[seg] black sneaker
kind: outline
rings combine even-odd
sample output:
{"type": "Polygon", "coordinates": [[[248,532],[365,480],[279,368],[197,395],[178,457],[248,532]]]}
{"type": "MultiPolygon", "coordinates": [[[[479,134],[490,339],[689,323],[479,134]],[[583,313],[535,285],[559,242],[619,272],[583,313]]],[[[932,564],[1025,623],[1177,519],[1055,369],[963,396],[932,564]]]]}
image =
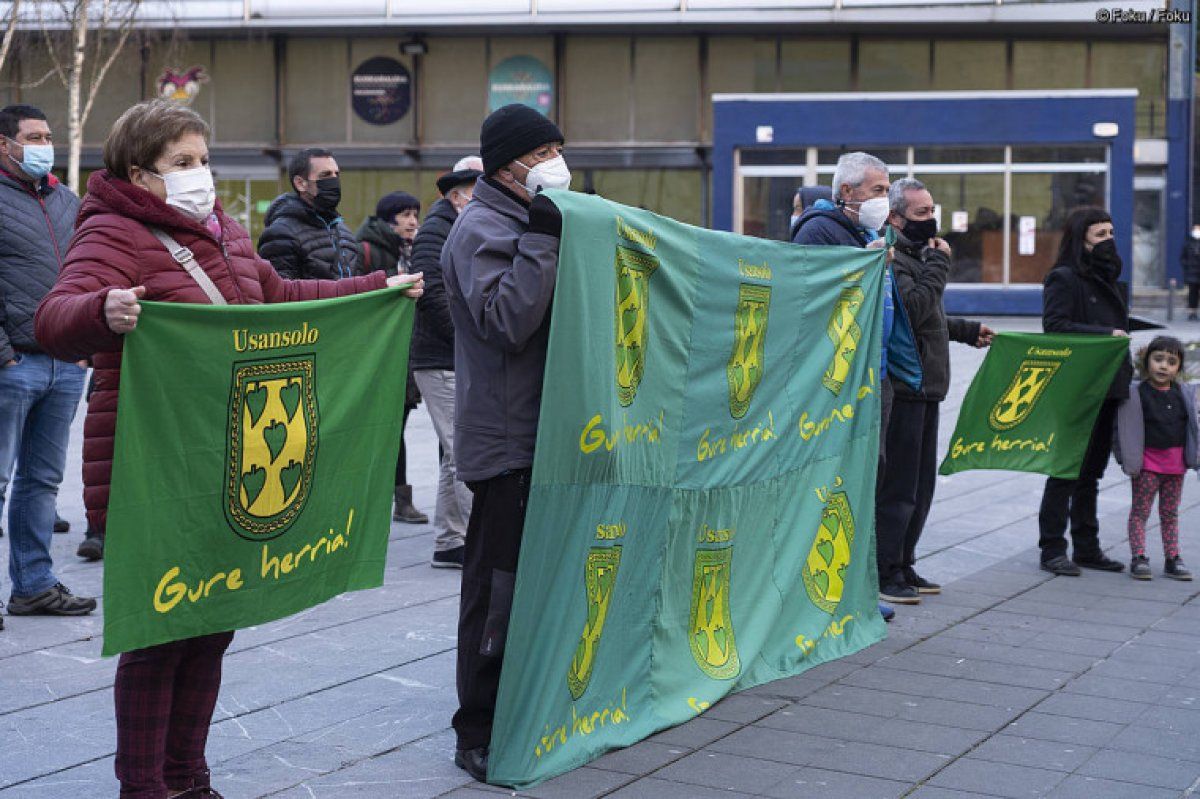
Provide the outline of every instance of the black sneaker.
{"type": "Polygon", "coordinates": [[[13,615],[49,615],[72,616],[87,615],[97,608],[96,598],[76,597],[63,584],[59,583],[34,597],[23,597],[11,596],[8,605],[8,614],[13,615]]]}
{"type": "Polygon", "coordinates": [[[896,582],[892,582],[880,587],[879,599],[893,604],[912,605],[920,604],[920,598],[916,589],[910,586],[896,582]]]}
{"type": "Polygon", "coordinates": [[[466,750],[456,750],[454,758],[455,765],[466,772],[478,782],[486,782],[489,753],[487,746],[466,750]]]}
{"type": "Polygon", "coordinates": [[[103,536],[95,532],[89,531],[77,549],[77,556],[83,558],[88,561],[98,561],[103,558],[104,542],[103,536]]]}
{"type": "Polygon", "coordinates": [[[1093,557],[1088,557],[1082,558],[1076,554],[1074,561],[1078,566],[1091,569],[1109,572],[1120,572],[1124,570],[1124,564],[1108,557],[1101,553],[1093,557]]]}
{"type": "Polygon", "coordinates": [[[926,594],[933,595],[940,594],[942,589],[940,585],[924,578],[917,574],[914,568],[910,567],[905,567],[904,572],[906,583],[917,590],[918,594],[926,594]]]}
{"type": "Polygon", "coordinates": [[[1065,555],[1059,555],[1042,561],[1040,568],[1060,576],[1072,576],[1077,577],[1081,575],[1081,569],[1065,555]]]}
{"type": "Polygon", "coordinates": [[[880,602],[878,605],[878,609],[881,616],[885,622],[891,622],[895,616],[895,610],[890,605],[880,602]]]}
{"type": "Polygon", "coordinates": [[[463,569],[465,546],[460,544],[460,546],[447,550],[435,552],[432,557],[431,564],[432,568],[450,568],[463,569]]]}
{"type": "Polygon", "coordinates": [[[55,521],[53,527],[53,533],[68,533],[70,529],[70,523],[66,520],[56,514],[55,521]]]}
{"type": "Polygon", "coordinates": [[[1148,559],[1144,556],[1133,556],[1130,566],[1130,576],[1135,579],[1140,580],[1152,580],[1152,575],[1148,559]]]}
{"type": "Polygon", "coordinates": [[[1165,559],[1164,576],[1174,579],[1184,581],[1190,581],[1193,579],[1192,574],[1183,562],[1180,556],[1165,559]]]}

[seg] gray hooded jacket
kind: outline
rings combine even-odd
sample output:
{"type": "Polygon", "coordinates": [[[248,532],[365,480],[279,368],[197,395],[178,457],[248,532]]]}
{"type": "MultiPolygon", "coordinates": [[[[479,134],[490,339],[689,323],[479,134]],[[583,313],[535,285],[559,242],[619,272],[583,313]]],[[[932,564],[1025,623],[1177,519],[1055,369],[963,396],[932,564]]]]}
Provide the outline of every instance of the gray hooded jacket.
{"type": "Polygon", "coordinates": [[[465,481],[485,480],[511,470],[532,467],[549,333],[549,314],[557,272],[559,239],[552,235],[528,232],[528,206],[484,177],[476,183],[473,199],[455,221],[442,251],[441,264],[455,335],[454,351],[456,382],[455,450],[458,479],[465,481]]]}
{"type": "MultiPolygon", "coordinates": [[[[1116,421],[1116,434],[1114,438],[1114,456],[1126,474],[1134,478],[1140,474],[1143,464],[1145,441],[1144,421],[1138,381],[1130,386],[1129,395],[1118,407],[1116,421]]],[[[1184,455],[1184,461],[1187,468],[1192,469],[1200,468],[1200,420],[1197,415],[1196,388],[1193,384],[1180,384],[1187,413],[1188,424],[1184,455]]]]}

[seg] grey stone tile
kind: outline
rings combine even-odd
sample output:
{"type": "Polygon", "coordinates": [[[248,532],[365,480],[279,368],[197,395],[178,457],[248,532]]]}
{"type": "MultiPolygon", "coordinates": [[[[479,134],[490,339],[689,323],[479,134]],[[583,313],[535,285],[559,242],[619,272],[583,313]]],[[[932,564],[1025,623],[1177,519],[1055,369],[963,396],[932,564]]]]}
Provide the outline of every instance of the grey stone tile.
{"type": "Polygon", "coordinates": [[[977,797],[995,797],[991,794],[985,794],[965,791],[961,789],[950,789],[932,786],[927,785],[908,795],[907,799],[974,799],[977,797]]]}
{"type": "Polygon", "coordinates": [[[1048,799],[1178,799],[1180,792],[1160,788],[1077,775],[1073,775],[1062,782],[1048,795],[1048,799]]]}
{"type": "Polygon", "coordinates": [[[1107,748],[1154,755],[1169,753],[1173,757],[1180,758],[1200,763],[1200,738],[1193,734],[1150,727],[1131,725],[1120,732],[1107,744],[1107,748]]]}
{"type": "Polygon", "coordinates": [[[1090,673],[1098,676],[1111,677],[1128,681],[1159,683],[1171,685],[1189,676],[1193,670],[1191,665],[1160,663],[1153,664],[1111,659],[1096,665],[1090,673]]]}
{"type": "Polygon", "coordinates": [[[1091,673],[1087,673],[1070,682],[1063,690],[1068,693],[1075,693],[1104,698],[1114,698],[1128,701],[1154,703],[1160,700],[1170,689],[1168,685],[1146,682],[1134,682],[1119,678],[1091,673]]]}
{"type": "Polygon", "coordinates": [[[1114,642],[1058,634],[1040,633],[1022,644],[1031,649],[1070,653],[1093,656],[1099,658],[1108,656],[1119,647],[1124,645],[1114,642]]]}
{"type": "Polygon", "coordinates": [[[842,742],[830,738],[823,734],[810,734],[790,732],[751,726],[742,729],[712,744],[708,749],[749,757],[755,757],[799,766],[819,763],[837,753],[842,742]]]}
{"type": "Polygon", "coordinates": [[[816,796],[825,799],[893,799],[904,796],[911,786],[906,783],[808,767],[800,770],[784,781],[770,788],[762,795],[776,799],[811,799],[816,796]]]}
{"type": "Polygon", "coordinates": [[[705,746],[739,729],[740,725],[730,722],[707,718],[702,716],[693,719],[681,725],[661,732],[647,739],[658,743],[695,749],[705,746]]]}
{"type": "Polygon", "coordinates": [[[1179,790],[1191,787],[1200,777],[1200,766],[1195,762],[1170,757],[1108,750],[1102,750],[1077,769],[1077,775],[1104,778],[1119,781],[1179,790]]]}
{"type": "Polygon", "coordinates": [[[1099,747],[1109,743],[1126,725],[1036,712],[1029,712],[1008,725],[1003,732],[1007,734],[1065,743],[1099,747]]]}
{"type": "Polygon", "coordinates": [[[901,671],[878,665],[865,668],[843,679],[840,683],[879,690],[1004,707],[1028,707],[1048,695],[1048,691],[967,679],[946,678],[909,671],[901,671]]]}
{"type": "Polygon", "coordinates": [[[970,758],[963,758],[946,767],[928,782],[932,786],[972,791],[987,795],[1021,799],[1044,796],[1067,776],[1067,772],[1046,770],[1011,764],[993,762],[970,758]]]}
{"type": "Polygon", "coordinates": [[[948,637],[938,636],[916,646],[911,651],[923,654],[936,654],[1015,665],[1030,665],[1045,669],[1079,673],[1088,669],[1097,662],[1097,657],[1075,654],[1063,651],[1042,651],[1032,652],[1028,647],[985,642],[968,642],[948,637]]]}
{"type": "Polygon", "coordinates": [[[997,663],[964,657],[922,654],[910,650],[891,657],[886,662],[887,667],[930,675],[972,680],[1014,686],[1048,690],[1054,690],[1062,686],[1073,676],[1073,672],[997,663]]]}
{"type": "Polygon", "coordinates": [[[526,791],[522,791],[520,795],[542,799],[589,799],[608,795],[613,791],[631,782],[634,778],[630,775],[583,766],[554,778],[526,791]]]}
{"type": "Polygon", "coordinates": [[[1190,733],[1200,737],[1200,708],[1188,708],[1157,706],[1148,707],[1138,718],[1130,720],[1140,726],[1190,733]]]}
{"type": "Polygon", "coordinates": [[[1108,697],[1102,698],[1076,693],[1060,692],[1052,695],[1038,705],[1036,709],[1040,713],[1124,724],[1131,723],[1148,710],[1150,705],[1108,697]]]}
{"type": "Polygon", "coordinates": [[[750,723],[762,718],[789,704],[787,701],[758,695],[735,694],[725,698],[704,712],[703,717],[713,719],[738,723],[750,723]]]}
{"type": "Polygon", "coordinates": [[[951,758],[947,756],[910,750],[898,747],[856,742],[837,742],[832,754],[826,758],[810,761],[809,765],[829,770],[913,783],[920,782],[950,762],[951,758]]]}
{"type": "Polygon", "coordinates": [[[625,748],[608,752],[590,763],[590,767],[638,775],[648,774],[689,754],[692,750],[682,747],[668,745],[649,740],[644,740],[625,748]]]}
{"type": "Polygon", "coordinates": [[[1135,642],[1166,648],[1178,650],[1193,654],[1200,654],[1200,634],[1191,635],[1151,629],[1141,635],[1135,642]]]}
{"type": "Polygon", "coordinates": [[[752,799],[752,794],[734,792],[652,778],[643,778],[608,795],[613,799],[752,799]]]}
{"type": "Polygon", "coordinates": [[[731,791],[759,794],[774,785],[787,779],[799,769],[795,765],[707,750],[694,753],[654,773],[655,778],[731,791]]]}
{"type": "Polygon", "coordinates": [[[1027,708],[1002,707],[861,688],[838,683],[825,688],[801,700],[800,704],[917,722],[936,724],[989,732],[1001,728],[1027,708]]]}
{"type": "Polygon", "coordinates": [[[757,726],[800,732],[820,730],[832,737],[844,740],[898,746],[913,750],[950,755],[962,754],[988,733],[921,722],[893,719],[881,719],[877,717],[838,710],[799,705],[783,709],[759,722],[757,726]]]}
{"type": "Polygon", "coordinates": [[[970,753],[971,758],[1071,773],[1097,752],[1097,748],[1003,734],[998,734],[983,742],[970,753]]]}

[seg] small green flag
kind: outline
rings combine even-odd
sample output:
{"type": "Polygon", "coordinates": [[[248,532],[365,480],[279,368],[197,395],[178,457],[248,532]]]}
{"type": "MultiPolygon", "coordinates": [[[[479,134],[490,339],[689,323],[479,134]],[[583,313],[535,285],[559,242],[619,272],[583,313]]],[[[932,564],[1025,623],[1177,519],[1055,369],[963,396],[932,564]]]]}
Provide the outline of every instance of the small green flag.
{"type": "Polygon", "coordinates": [[[1122,361],[1128,357],[1128,338],[1111,336],[1005,333],[997,335],[963,402],[949,449],[939,471],[944,475],[972,469],[1028,471],[1066,479],[1077,479],[1099,408],[1122,361]]]}
{"type": "Polygon", "coordinates": [[[106,541],[104,655],[270,621],[318,604],[342,592],[381,585],[390,523],[391,488],[399,443],[413,305],[395,289],[340,299],[252,306],[214,306],[145,302],[136,330],[126,336],[106,541]]]}

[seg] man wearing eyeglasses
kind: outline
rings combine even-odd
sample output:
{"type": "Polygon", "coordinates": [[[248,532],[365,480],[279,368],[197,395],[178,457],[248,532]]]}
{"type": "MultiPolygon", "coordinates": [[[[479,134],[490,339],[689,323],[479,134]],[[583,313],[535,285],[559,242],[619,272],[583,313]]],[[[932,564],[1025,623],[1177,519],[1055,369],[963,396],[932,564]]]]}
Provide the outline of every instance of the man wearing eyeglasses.
{"type": "Polygon", "coordinates": [[[50,551],[57,492],[63,476],[71,424],[83,390],[86,365],[59,361],[44,353],[34,335],[33,318],[38,305],[55,283],[72,234],[80,199],[50,173],[54,163],[53,137],[44,113],[33,106],[13,105],[0,109],[0,281],[0,494],[13,477],[8,497],[11,595],[8,602],[8,615],[85,615],[96,608],[96,599],[73,596],[54,576],[50,551]]]}

